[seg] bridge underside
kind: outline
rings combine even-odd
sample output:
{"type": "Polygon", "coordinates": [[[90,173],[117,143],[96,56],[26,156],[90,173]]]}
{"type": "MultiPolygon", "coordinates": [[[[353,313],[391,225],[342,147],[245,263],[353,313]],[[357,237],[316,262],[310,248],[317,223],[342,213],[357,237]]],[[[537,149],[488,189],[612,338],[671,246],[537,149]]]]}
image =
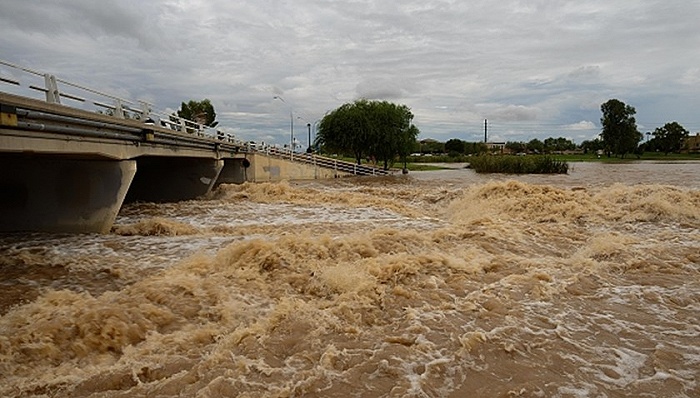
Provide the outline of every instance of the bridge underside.
{"type": "Polygon", "coordinates": [[[211,191],[224,165],[224,160],[193,158],[176,158],[142,157],[137,159],[137,171],[126,197],[126,202],[142,201],[155,202],[171,202],[192,199],[205,195],[211,191]]]}
{"type": "Polygon", "coordinates": [[[144,201],[161,202],[194,199],[209,192],[215,184],[224,164],[223,160],[187,158],[140,158],[136,160],[113,160],[29,154],[1,154],[0,162],[0,231],[32,231],[96,233],[108,233],[124,201],[144,201]]]}
{"type": "Polygon", "coordinates": [[[0,225],[1,231],[97,232],[104,233],[109,231],[125,197],[128,187],[136,172],[136,161],[130,160],[126,161],[74,159],[58,157],[15,155],[3,155],[0,159],[0,217],[3,221],[0,225]]]}

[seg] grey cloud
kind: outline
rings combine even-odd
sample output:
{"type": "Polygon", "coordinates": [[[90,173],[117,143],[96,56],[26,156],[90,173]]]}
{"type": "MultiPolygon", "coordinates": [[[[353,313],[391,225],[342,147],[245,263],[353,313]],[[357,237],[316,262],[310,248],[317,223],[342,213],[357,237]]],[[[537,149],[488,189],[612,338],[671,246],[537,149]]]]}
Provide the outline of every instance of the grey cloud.
{"type": "Polygon", "coordinates": [[[64,2],[48,1],[18,1],[4,0],[1,5],[4,17],[0,19],[12,27],[29,32],[38,32],[48,35],[54,35],[60,37],[64,35],[82,35],[93,38],[115,36],[133,40],[140,46],[144,48],[152,48],[156,46],[161,36],[159,29],[150,16],[152,12],[147,2],[124,1],[114,2],[100,2],[89,0],[73,0],[64,2]]]}
{"type": "Polygon", "coordinates": [[[329,110],[360,97],[404,103],[411,108],[423,137],[462,138],[481,130],[484,117],[501,124],[503,137],[538,136],[576,126],[579,134],[598,134],[586,122],[600,119],[599,104],[610,98],[624,98],[638,109],[638,119],[653,121],[675,120],[694,131],[700,129],[696,88],[699,77],[700,53],[692,50],[700,40],[695,20],[700,13],[700,3],[641,0],[633,2],[589,1],[464,1],[432,0],[392,2],[373,0],[336,1],[320,0],[233,2],[226,0],[169,0],[100,2],[91,0],[60,1],[38,0],[28,1],[0,0],[0,58],[32,68],[45,70],[84,85],[152,99],[161,108],[177,108],[182,100],[210,98],[219,111],[221,123],[249,139],[278,137],[282,143],[288,135],[288,118],[271,97],[280,94],[295,110],[315,120],[329,110]]]}
{"type": "Polygon", "coordinates": [[[521,105],[486,105],[487,110],[485,112],[486,118],[493,120],[497,120],[509,122],[520,121],[529,121],[536,120],[540,111],[539,109],[533,107],[529,107],[521,105]]]}
{"type": "Polygon", "coordinates": [[[395,100],[403,98],[405,91],[402,87],[402,85],[399,81],[392,79],[371,78],[363,81],[358,84],[356,89],[358,98],[382,100],[395,100]]]}

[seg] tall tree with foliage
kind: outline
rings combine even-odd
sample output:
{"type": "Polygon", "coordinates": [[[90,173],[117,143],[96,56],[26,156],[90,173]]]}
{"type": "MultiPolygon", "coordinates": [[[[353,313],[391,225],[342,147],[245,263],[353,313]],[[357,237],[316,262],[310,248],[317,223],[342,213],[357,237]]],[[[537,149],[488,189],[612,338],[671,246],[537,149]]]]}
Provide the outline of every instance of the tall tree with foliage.
{"type": "Polygon", "coordinates": [[[634,153],[639,143],[643,139],[643,135],[638,131],[635,118],[636,111],[634,107],[627,105],[623,102],[616,99],[611,99],[601,105],[601,109],[603,116],[601,117],[602,131],[599,136],[609,157],[611,154],[620,155],[623,159],[626,153],[634,153]]]}
{"type": "Polygon", "coordinates": [[[317,135],[315,141],[315,146],[320,146],[324,151],[331,152],[348,153],[353,155],[359,165],[364,155],[368,154],[370,144],[369,135],[369,121],[366,116],[361,104],[353,103],[346,103],[326,115],[319,124],[317,135]]]}
{"type": "Polygon", "coordinates": [[[667,123],[662,127],[656,129],[653,133],[654,138],[657,142],[658,147],[666,154],[673,152],[679,152],[682,148],[684,141],[689,135],[689,131],[684,128],[678,123],[674,121],[674,122],[667,123]]]}
{"type": "Polygon", "coordinates": [[[216,114],[214,108],[209,99],[205,99],[201,101],[197,101],[191,100],[186,103],[182,101],[180,109],[177,112],[177,116],[189,120],[194,121],[208,127],[216,127],[217,124],[216,119],[216,114]]]}
{"type": "Polygon", "coordinates": [[[405,105],[398,105],[384,101],[370,101],[362,99],[354,102],[345,104],[326,115],[320,122],[315,144],[320,145],[327,151],[335,152],[352,153],[358,163],[366,156],[371,156],[384,163],[384,169],[388,168],[395,160],[397,156],[404,158],[412,151],[419,131],[412,123],[413,115],[405,105]]]}

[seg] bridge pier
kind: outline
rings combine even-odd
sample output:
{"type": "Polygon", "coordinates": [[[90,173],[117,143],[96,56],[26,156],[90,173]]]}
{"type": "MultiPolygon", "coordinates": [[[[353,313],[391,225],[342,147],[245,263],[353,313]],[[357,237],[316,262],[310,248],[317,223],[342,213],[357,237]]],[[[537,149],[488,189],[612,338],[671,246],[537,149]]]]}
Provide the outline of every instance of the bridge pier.
{"type": "Polygon", "coordinates": [[[136,172],[136,161],[130,160],[119,161],[19,155],[2,155],[0,161],[0,231],[5,232],[13,231],[88,232],[105,233],[109,232],[125,197],[130,184],[136,172]]]}
{"type": "Polygon", "coordinates": [[[246,158],[233,158],[224,160],[224,166],[217,180],[216,185],[225,184],[240,184],[251,180],[248,175],[248,170],[251,165],[250,161],[246,158]]]}
{"type": "Polygon", "coordinates": [[[127,202],[141,201],[158,202],[171,202],[198,198],[210,192],[214,186],[221,171],[224,166],[224,160],[200,158],[139,157],[137,161],[137,171],[125,200],[127,202]]]}

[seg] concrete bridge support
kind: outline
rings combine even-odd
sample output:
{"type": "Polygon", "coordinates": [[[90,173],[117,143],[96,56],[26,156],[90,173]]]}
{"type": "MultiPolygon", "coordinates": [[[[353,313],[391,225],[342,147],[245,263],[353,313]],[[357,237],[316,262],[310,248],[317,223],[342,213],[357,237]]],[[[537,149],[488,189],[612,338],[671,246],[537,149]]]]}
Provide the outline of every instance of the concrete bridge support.
{"type": "Polygon", "coordinates": [[[119,161],[113,160],[76,159],[57,157],[48,157],[4,154],[0,158],[0,231],[92,232],[103,233],[109,232],[125,197],[130,184],[136,172],[136,161],[130,160],[119,161]]]}
{"type": "Polygon", "coordinates": [[[217,186],[221,184],[240,184],[249,181],[248,170],[251,165],[250,161],[246,158],[232,158],[230,159],[225,159],[224,167],[223,167],[216,183],[217,186]]]}
{"type": "Polygon", "coordinates": [[[136,160],[138,170],[134,178],[126,198],[127,202],[139,201],[160,202],[170,202],[194,199],[209,193],[213,188],[224,165],[224,160],[200,158],[141,157],[136,160]]]}

